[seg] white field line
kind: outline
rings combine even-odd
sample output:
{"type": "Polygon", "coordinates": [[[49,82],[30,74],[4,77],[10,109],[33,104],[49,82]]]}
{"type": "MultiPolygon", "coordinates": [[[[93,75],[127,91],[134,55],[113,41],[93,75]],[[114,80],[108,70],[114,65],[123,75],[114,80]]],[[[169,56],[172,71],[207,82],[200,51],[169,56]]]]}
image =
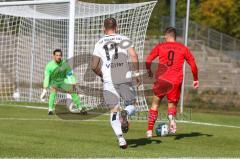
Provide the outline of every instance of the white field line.
{"type": "Polygon", "coordinates": [[[32,106],[15,106],[18,107],[27,108],[31,109],[35,109],[48,110],[48,108],[46,107],[32,106]]]}
{"type": "MultiPolygon", "coordinates": [[[[101,122],[105,121],[109,122],[108,120],[88,119],[90,120],[71,120],[55,119],[51,119],[35,118],[0,118],[0,120],[18,120],[27,121],[31,120],[36,121],[64,121],[85,122],[101,122]]],[[[177,120],[177,123],[183,123],[199,125],[212,126],[219,127],[236,128],[240,128],[240,126],[227,125],[221,124],[208,123],[202,122],[187,121],[183,120],[177,120]]],[[[43,107],[30,106],[14,105],[10,105],[13,106],[25,108],[34,109],[39,109],[46,110],[49,108],[43,107]]],[[[146,122],[146,120],[131,120],[134,122],[146,122]]],[[[110,115],[106,113],[102,115],[110,115]]],[[[5,106],[1,104],[0,104],[0,106],[5,106]]],[[[162,120],[165,122],[166,122],[166,120],[162,120]]]]}
{"type": "Polygon", "coordinates": [[[179,123],[185,123],[192,124],[201,125],[210,126],[221,127],[236,128],[240,128],[240,126],[227,125],[221,124],[208,123],[202,122],[187,121],[181,120],[176,121],[179,123]]]}
{"type": "Polygon", "coordinates": [[[35,109],[39,109],[45,110],[49,109],[46,107],[34,106],[30,106],[16,105],[12,105],[0,104],[0,108],[2,106],[10,107],[8,106],[13,107],[26,108],[35,109]]]}
{"type": "MultiPolygon", "coordinates": [[[[0,118],[0,120],[10,120],[27,121],[55,121],[72,122],[109,122],[109,120],[90,119],[88,120],[71,120],[55,119],[38,118],[0,118]]],[[[181,123],[193,124],[209,126],[221,127],[236,128],[240,129],[240,126],[225,125],[210,123],[196,122],[188,121],[184,121],[180,120],[176,122],[181,123]]],[[[132,120],[132,122],[145,123],[147,122],[144,120],[132,120]]]]}
{"type": "MultiPolygon", "coordinates": [[[[35,106],[30,106],[16,105],[8,105],[0,104],[0,107],[3,106],[9,107],[7,106],[22,108],[36,109],[44,110],[48,110],[48,108],[47,107],[35,106]]],[[[106,113],[101,113],[101,116],[102,115],[110,115],[106,113]]],[[[96,114],[100,114],[100,113],[94,113],[96,114]]]]}
{"type": "MultiPolygon", "coordinates": [[[[240,159],[239,157],[181,157],[177,158],[169,157],[153,158],[145,158],[141,157],[141,159],[240,159]]],[[[32,158],[24,157],[20,157],[8,158],[10,157],[2,158],[0,156],[0,159],[79,159],[80,158],[68,158],[64,157],[58,158],[50,158],[46,157],[46,158],[45,157],[37,158],[39,157],[35,158],[37,157],[32,158]]],[[[110,158],[109,157],[105,158],[84,158],[87,159],[140,159],[136,157],[130,157],[132,158],[126,157],[123,158],[119,157],[114,157],[110,158]]]]}
{"type": "Polygon", "coordinates": [[[39,118],[0,118],[0,120],[11,120],[26,121],[56,121],[71,122],[98,122],[109,121],[107,120],[100,120],[96,119],[82,120],[65,120],[58,118],[60,119],[55,119],[39,118]]]}

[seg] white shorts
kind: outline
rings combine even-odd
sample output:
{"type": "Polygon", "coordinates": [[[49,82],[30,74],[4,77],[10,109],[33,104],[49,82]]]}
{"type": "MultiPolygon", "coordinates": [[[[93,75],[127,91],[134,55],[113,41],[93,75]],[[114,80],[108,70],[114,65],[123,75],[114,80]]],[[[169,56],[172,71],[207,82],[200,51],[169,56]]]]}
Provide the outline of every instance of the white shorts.
{"type": "Polygon", "coordinates": [[[112,107],[116,107],[114,106],[119,105],[120,99],[121,97],[124,101],[125,105],[130,105],[135,103],[136,99],[136,93],[134,88],[132,82],[128,82],[130,83],[115,84],[109,83],[104,83],[104,90],[103,94],[105,102],[110,108],[112,107]]]}

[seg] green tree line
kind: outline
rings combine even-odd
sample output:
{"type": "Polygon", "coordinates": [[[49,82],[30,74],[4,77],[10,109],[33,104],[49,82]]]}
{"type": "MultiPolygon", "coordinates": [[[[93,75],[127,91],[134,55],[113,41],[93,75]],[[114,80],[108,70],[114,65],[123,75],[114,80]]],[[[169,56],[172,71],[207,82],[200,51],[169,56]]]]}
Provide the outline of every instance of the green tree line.
{"type": "MultiPolygon", "coordinates": [[[[240,38],[240,0],[191,0],[190,13],[190,19],[196,22],[201,25],[209,27],[237,38],[240,38]]],[[[150,21],[148,29],[148,34],[159,35],[160,27],[160,21],[162,16],[169,16],[170,12],[170,0],[158,0],[158,1],[153,11],[150,21]]],[[[184,18],[186,14],[186,0],[177,0],[176,9],[176,14],[177,18],[184,18]]],[[[86,2],[105,3],[130,3],[145,2],[148,0],[85,0],[86,2]]]]}
{"type": "MultiPolygon", "coordinates": [[[[194,21],[203,26],[207,26],[214,29],[240,39],[240,0],[191,0],[190,13],[190,20],[194,21]]],[[[158,0],[156,5],[151,16],[148,29],[148,35],[160,35],[161,19],[162,16],[170,16],[170,0],[158,0]]],[[[82,0],[80,1],[99,3],[134,3],[145,2],[149,0],[82,0]]],[[[176,14],[177,18],[184,18],[186,14],[186,0],[177,0],[176,9],[176,14]]],[[[0,0],[0,2],[7,1],[17,1],[15,0],[0,0]]]]}

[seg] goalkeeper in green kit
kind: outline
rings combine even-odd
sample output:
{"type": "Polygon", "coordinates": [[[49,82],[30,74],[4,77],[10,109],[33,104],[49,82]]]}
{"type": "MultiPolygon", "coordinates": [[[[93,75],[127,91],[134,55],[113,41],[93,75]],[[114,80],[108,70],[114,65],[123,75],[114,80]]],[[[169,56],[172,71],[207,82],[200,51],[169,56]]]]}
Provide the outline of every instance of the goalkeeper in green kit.
{"type": "Polygon", "coordinates": [[[48,115],[53,115],[55,99],[56,99],[57,90],[61,90],[64,92],[68,93],[72,92],[71,95],[73,103],[75,104],[79,112],[83,109],[82,108],[80,100],[77,94],[78,93],[73,93],[73,88],[76,83],[76,80],[73,74],[73,72],[71,68],[68,63],[64,60],[62,60],[63,52],[59,49],[57,49],[53,51],[53,60],[52,60],[46,65],[45,70],[44,76],[43,91],[41,95],[41,101],[44,101],[47,91],[48,87],[50,90],[49,102],[48,115]]]}

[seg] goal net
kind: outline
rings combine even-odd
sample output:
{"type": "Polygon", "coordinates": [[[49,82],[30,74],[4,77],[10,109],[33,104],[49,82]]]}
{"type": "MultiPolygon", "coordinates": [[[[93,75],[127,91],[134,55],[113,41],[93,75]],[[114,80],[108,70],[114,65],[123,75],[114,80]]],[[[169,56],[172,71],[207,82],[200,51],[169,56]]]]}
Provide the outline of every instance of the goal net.
{"type": "MultiPolygon", "coordinates": [[[[43,4],[15,5],[8,6],[0,4],[0,93],[0,101],[10,101],[31,102],[40,102],[40,96],[42,89],[42,85],[44,77],[44,70],[46,63],[52,59],[52,51],[57,48],[63,49],[63,54],[65,59],[69,58],[69,25],[70,17],[69,19],[70,3],[43,4]],[[13,98],[14,92],[19,92],[19,98],[13,98]]],[[[102,104],[102,85],[101,81],[91,70],[89,66],[91,57],[95,44],[103,34],[102,30],[104,18],[112,17],[116,18],[118,25],[118,32],[129,37],[133,40],[136,51],[139,57],[139,61],[143,61],[144,41],[149,19],[153,8],[156,2],[151,0],[151,2],[128,4],[100,4],[81,2],[76,2],[75,10],[74,41],[73,61],[74,74],[76,75],[79,85],[81,101],[85,104],[95,107],[102,104]]],[[[137,91],[138,95],[137,101],[139,110],[143,111],[147,110],[147,106],[142,86],[142,88],[137,91]]],[[[67,95],[60,93],[58,99],[65,99],[67,95]]]]}

